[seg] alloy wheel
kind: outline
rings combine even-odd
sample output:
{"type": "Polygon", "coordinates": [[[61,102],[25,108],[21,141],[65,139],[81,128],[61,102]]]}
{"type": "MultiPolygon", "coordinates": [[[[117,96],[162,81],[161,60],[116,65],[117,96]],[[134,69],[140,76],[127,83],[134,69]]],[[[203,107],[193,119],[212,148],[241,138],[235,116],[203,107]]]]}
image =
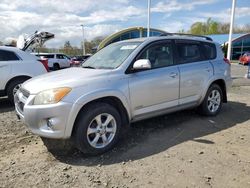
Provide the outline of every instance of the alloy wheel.
{"type": "Polygon", "coordinates": [[[114,138],[116,133],[117,128],[117,124],[115,118],[110,114],[106,113],[102,113],[102,114],[97,115],[91,122],[88,127],[87,132],[87,139],[89,144],[93,147],[99,149],[99,148],[103,148],[110,144],[114,138]]]}
{"type": "Polygon", "coordinates": [[[221,96],[219,91],[217,90],[212,90],[208,97],[207,104],[208,109],[209,111],[214,113],[215,112],[218,110],[221,104],[221,96]]]}

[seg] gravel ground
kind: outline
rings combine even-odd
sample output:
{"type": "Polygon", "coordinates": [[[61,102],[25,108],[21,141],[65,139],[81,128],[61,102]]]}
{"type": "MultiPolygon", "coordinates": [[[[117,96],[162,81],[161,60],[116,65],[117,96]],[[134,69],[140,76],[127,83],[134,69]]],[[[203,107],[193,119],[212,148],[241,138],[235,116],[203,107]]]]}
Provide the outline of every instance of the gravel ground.
{"type": "Polygon", "coordinates": [[[39,137],[31,134],[25,127],[23,123],[17,121],[13,108],[4,97],[0,99],[0,187],[123,187],[217,187],[221,188],[226,187],[250,187],[250,80],[243,79],[247,67],[232,64],[232,76],[234,80],[234,85],[228,94],[229,102],[223,106],[221,113],[215,117],[203,117],[190,110],[179,112],[143,121],[133,124],[130,131],[114,150],[98,157],[87,157],[75,150],[66,155],[53,155],[49,153],[39,137]]]}

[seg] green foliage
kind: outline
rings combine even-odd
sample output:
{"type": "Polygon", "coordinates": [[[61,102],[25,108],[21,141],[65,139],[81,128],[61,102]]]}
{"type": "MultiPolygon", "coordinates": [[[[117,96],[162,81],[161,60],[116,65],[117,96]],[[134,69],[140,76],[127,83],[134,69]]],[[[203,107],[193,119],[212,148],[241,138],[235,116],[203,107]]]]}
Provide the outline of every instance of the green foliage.
{"type": "MultiPolygon", "coordinates": [[[[37,49],[38,52],[51,53],[56,53],[58,52],[63,53],[69,56],[73,56],[82,55],[83,49],[82,51],[82,47],[81,48],[76,47],[71,45],[70,41],[65,41],[64,46],[58,49],[55,49],[47,48],[45,45],[38,48],[37,49]]],[[[86,54],[92,54],[93,52],[93,48],[97,47],[99,44],[105,37],[99,36],[101,37],[97,37],[90,41],[86,41],[85,39],[85,50],[86,54]]],[[[81,42],[81,47],[82,45],[82,43],[81,42]]]]}
{"type": "MultiPolygon", "coordinates": [[[[210,18],[208,18],[206,22],[196,22],[193,24],[191,26],[188,32],[192,34],[201,35],[222,34],[230,33],[229,32],[230,24],[228,23],[223,23],[215,21],[210,18]]],[[[237,33],[243,33],[250,32],[250,25],[248,24],[242,27],[236,26],[234,26],[234,32],[237,33]]]]}

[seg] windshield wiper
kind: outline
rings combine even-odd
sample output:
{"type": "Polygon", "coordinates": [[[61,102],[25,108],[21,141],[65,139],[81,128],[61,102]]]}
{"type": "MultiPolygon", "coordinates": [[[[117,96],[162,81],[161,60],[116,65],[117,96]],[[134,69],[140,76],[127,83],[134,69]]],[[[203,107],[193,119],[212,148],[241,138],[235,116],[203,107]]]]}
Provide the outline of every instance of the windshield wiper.
{"type": "Polygon", "coordinates": [[[95,67],[89,66],[82,66],[83,68],[96,69],[95,67]]]}

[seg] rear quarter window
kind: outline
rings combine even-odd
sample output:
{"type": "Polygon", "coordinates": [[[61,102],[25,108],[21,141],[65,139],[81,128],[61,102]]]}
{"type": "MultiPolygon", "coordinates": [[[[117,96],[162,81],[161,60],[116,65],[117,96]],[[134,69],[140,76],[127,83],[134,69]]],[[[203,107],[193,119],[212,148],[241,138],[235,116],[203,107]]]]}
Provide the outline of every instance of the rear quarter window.
{"type": "Polygon", "coordinates": [[[13,52],[5,50],[0,50],[0,61],[16,61],[20,60],[18,56],[13,52]]]}
{"type": "Polygon", "coordinates": [[[215,44],[208,43],[204,43],[202,44],[204,48],[204,55],[207,60],[211,60],[216,58],[216,48],[215,44]]]}
{"type": "Polygon", "coordinates": [[[50,59],[55,57],[54,56],[53,54],[51,55],[40,55],[41,57],[50,59]]]}

